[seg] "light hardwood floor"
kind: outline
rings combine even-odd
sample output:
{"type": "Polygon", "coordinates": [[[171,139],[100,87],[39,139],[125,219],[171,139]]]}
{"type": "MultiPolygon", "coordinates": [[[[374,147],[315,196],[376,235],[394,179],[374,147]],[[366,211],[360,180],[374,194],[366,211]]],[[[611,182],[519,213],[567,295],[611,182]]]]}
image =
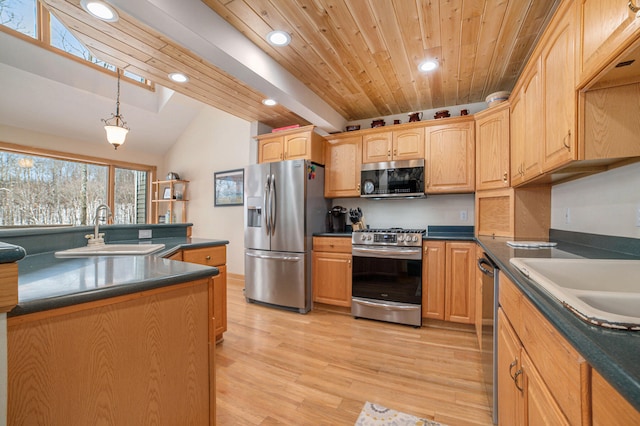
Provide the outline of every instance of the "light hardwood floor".
{"type": "Polygon", "coordinates": [[[362,319],[357,320],[348,315],[325,308],[316,309],[305,315],[246,303],[242,293],[243,281],[231,278],[228,282],[228,328],[223,341],[216,346],[217,425],[353,425],[363,405],[367,401],[450,425],[491,425],[488,403],[481,380],[480,354],[474,332],[469,327],[449,326],[445,322],[416,328],[362,319]]]}

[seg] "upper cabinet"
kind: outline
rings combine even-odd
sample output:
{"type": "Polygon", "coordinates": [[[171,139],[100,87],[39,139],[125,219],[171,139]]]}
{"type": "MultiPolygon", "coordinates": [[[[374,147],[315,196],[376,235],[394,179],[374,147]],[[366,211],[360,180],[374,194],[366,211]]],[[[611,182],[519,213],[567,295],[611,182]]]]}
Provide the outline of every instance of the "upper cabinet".
{"type": "Polygon", "coordinates": [[[458,119],[454,122],[446,124],[425,127],[425,160],[426,192],[431,194],[442,193],[462,193],[475,192],[475,147],[474,124],[473,117],[467,119],[458,119]]]}
{"type": "Polygon", "coordinates": [[[510,168],[510,152],[509,103],[505,102],[495,107],[490,108],[476,115],[476,190],[481,190],[505,188],[510,186],[509,172],[510,168]]]}
{"type": "Polygon", "coordinates": [[[580,28],[579,32],[580,38],[579,66],[580,82],[584,83],[596,76],[601,70],[613,61],[633,43],[640,33],[640,21],[632,9],[638,5],[638,0],[579,0],[579,6],[580,28]]]}
{"type": "Polygon", "coordinates": [[[281,161],[285,160],[308,159],[320,164],[324,164],[324,138],[313,131],[315,126],[307,126],[290,130],[268,134],[258,135],[258,162],[260,163],[281,161]]]}
{"type": "Polygon", "coordinates": [[[401,130],[385,131],[363,134],[363,163],[383,162],[401,160],[420,159],[424,158],[424,128],[419,127],[401,130]]]}
{"type": "Polygon", "coordinates": [[[351,197],[360,197],[360,177],[362,158],[362,136],[353,136],[346,134],[346,136],[329,138],[326,142],[325,149],[326,166],[325,167],[325,187],[324,192],[326,198],[351,197]]]}

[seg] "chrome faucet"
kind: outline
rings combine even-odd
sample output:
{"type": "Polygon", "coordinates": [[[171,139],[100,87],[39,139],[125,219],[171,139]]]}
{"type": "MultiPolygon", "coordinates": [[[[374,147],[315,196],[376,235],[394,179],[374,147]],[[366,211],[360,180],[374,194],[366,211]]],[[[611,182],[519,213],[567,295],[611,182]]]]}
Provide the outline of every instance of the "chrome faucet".
{"type": "Polygon", "coordinates": [[[101,209],[106,211],[106,220],[113,215],[108,205],[104,204],[100,204],[96,209],[95,216],[95,226],[93,235],[89,234],[84,237],[88,239],[88,245],[99,244],[104,244],[104,233],[99,233],[99,229],[100,213],[101,209]]]}

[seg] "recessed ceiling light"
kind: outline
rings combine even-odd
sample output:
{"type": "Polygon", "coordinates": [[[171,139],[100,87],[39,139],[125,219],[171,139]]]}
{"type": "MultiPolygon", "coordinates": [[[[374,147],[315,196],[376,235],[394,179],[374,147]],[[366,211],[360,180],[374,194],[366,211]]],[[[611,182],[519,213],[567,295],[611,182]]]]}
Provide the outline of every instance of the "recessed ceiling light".
{"type": "Polygon", "coordinates": [[[169,77],[172,81],[180,83],[184,83],[189,81],[189,79],[185,74],[177,72],[175,72],[169,74],[169,77]]]}
{"type": "Polygon", "coordinates": [[[280,30],[275,30],[268,33],[266,38],[268,42],[272,45],[277,46],[285,46],[289,44],[291,40],[291,36],[287,32],[280,30]]]}
{"type": "Polygon", "coordinates": [[[418,68],[421,72],[425,72],[435,70],[438,66],[439,65],[437,61],[433,60],[429,59],[431,60],[426,60],[420,63],[418,67],[418,68]]]}
{"type": "Polygon", "coordinates": [[[261,102],[265,105],[268,106],[273,106],[277,104],[277,102],[273,99],[265,99],[261,102]]]}
{"type": "Polygon", "coordinates": [[[83,9],[93,16],[104,21],[110,22],[114,22],[118,21],[119,17],[115,9],[109,5],[101,1],[95,0],[81,0],[80,3],[83,9]]]}

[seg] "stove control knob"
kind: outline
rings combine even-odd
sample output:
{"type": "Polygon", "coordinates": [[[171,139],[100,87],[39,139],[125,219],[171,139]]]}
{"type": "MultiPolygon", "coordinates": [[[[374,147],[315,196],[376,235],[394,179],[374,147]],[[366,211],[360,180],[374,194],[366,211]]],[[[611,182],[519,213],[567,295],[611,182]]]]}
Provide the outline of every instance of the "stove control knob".
{"type": "Polygon", "coordinates": [[[418,242],[418,236],[413,236],[412,241],[414,242],[418,242]]]}
{"type": "Polygon", "coordinates": [[[361,236],[361,240],[364,241],[366,241],[367,237],[366,238],[366,234],[363,233],[361,236]]]}
{"type": "Polygon", "coordinates": [[[405,237],[403,234],[399,234],[397,238],[398,241],[400,242],[404,241],[405,237]]]}

